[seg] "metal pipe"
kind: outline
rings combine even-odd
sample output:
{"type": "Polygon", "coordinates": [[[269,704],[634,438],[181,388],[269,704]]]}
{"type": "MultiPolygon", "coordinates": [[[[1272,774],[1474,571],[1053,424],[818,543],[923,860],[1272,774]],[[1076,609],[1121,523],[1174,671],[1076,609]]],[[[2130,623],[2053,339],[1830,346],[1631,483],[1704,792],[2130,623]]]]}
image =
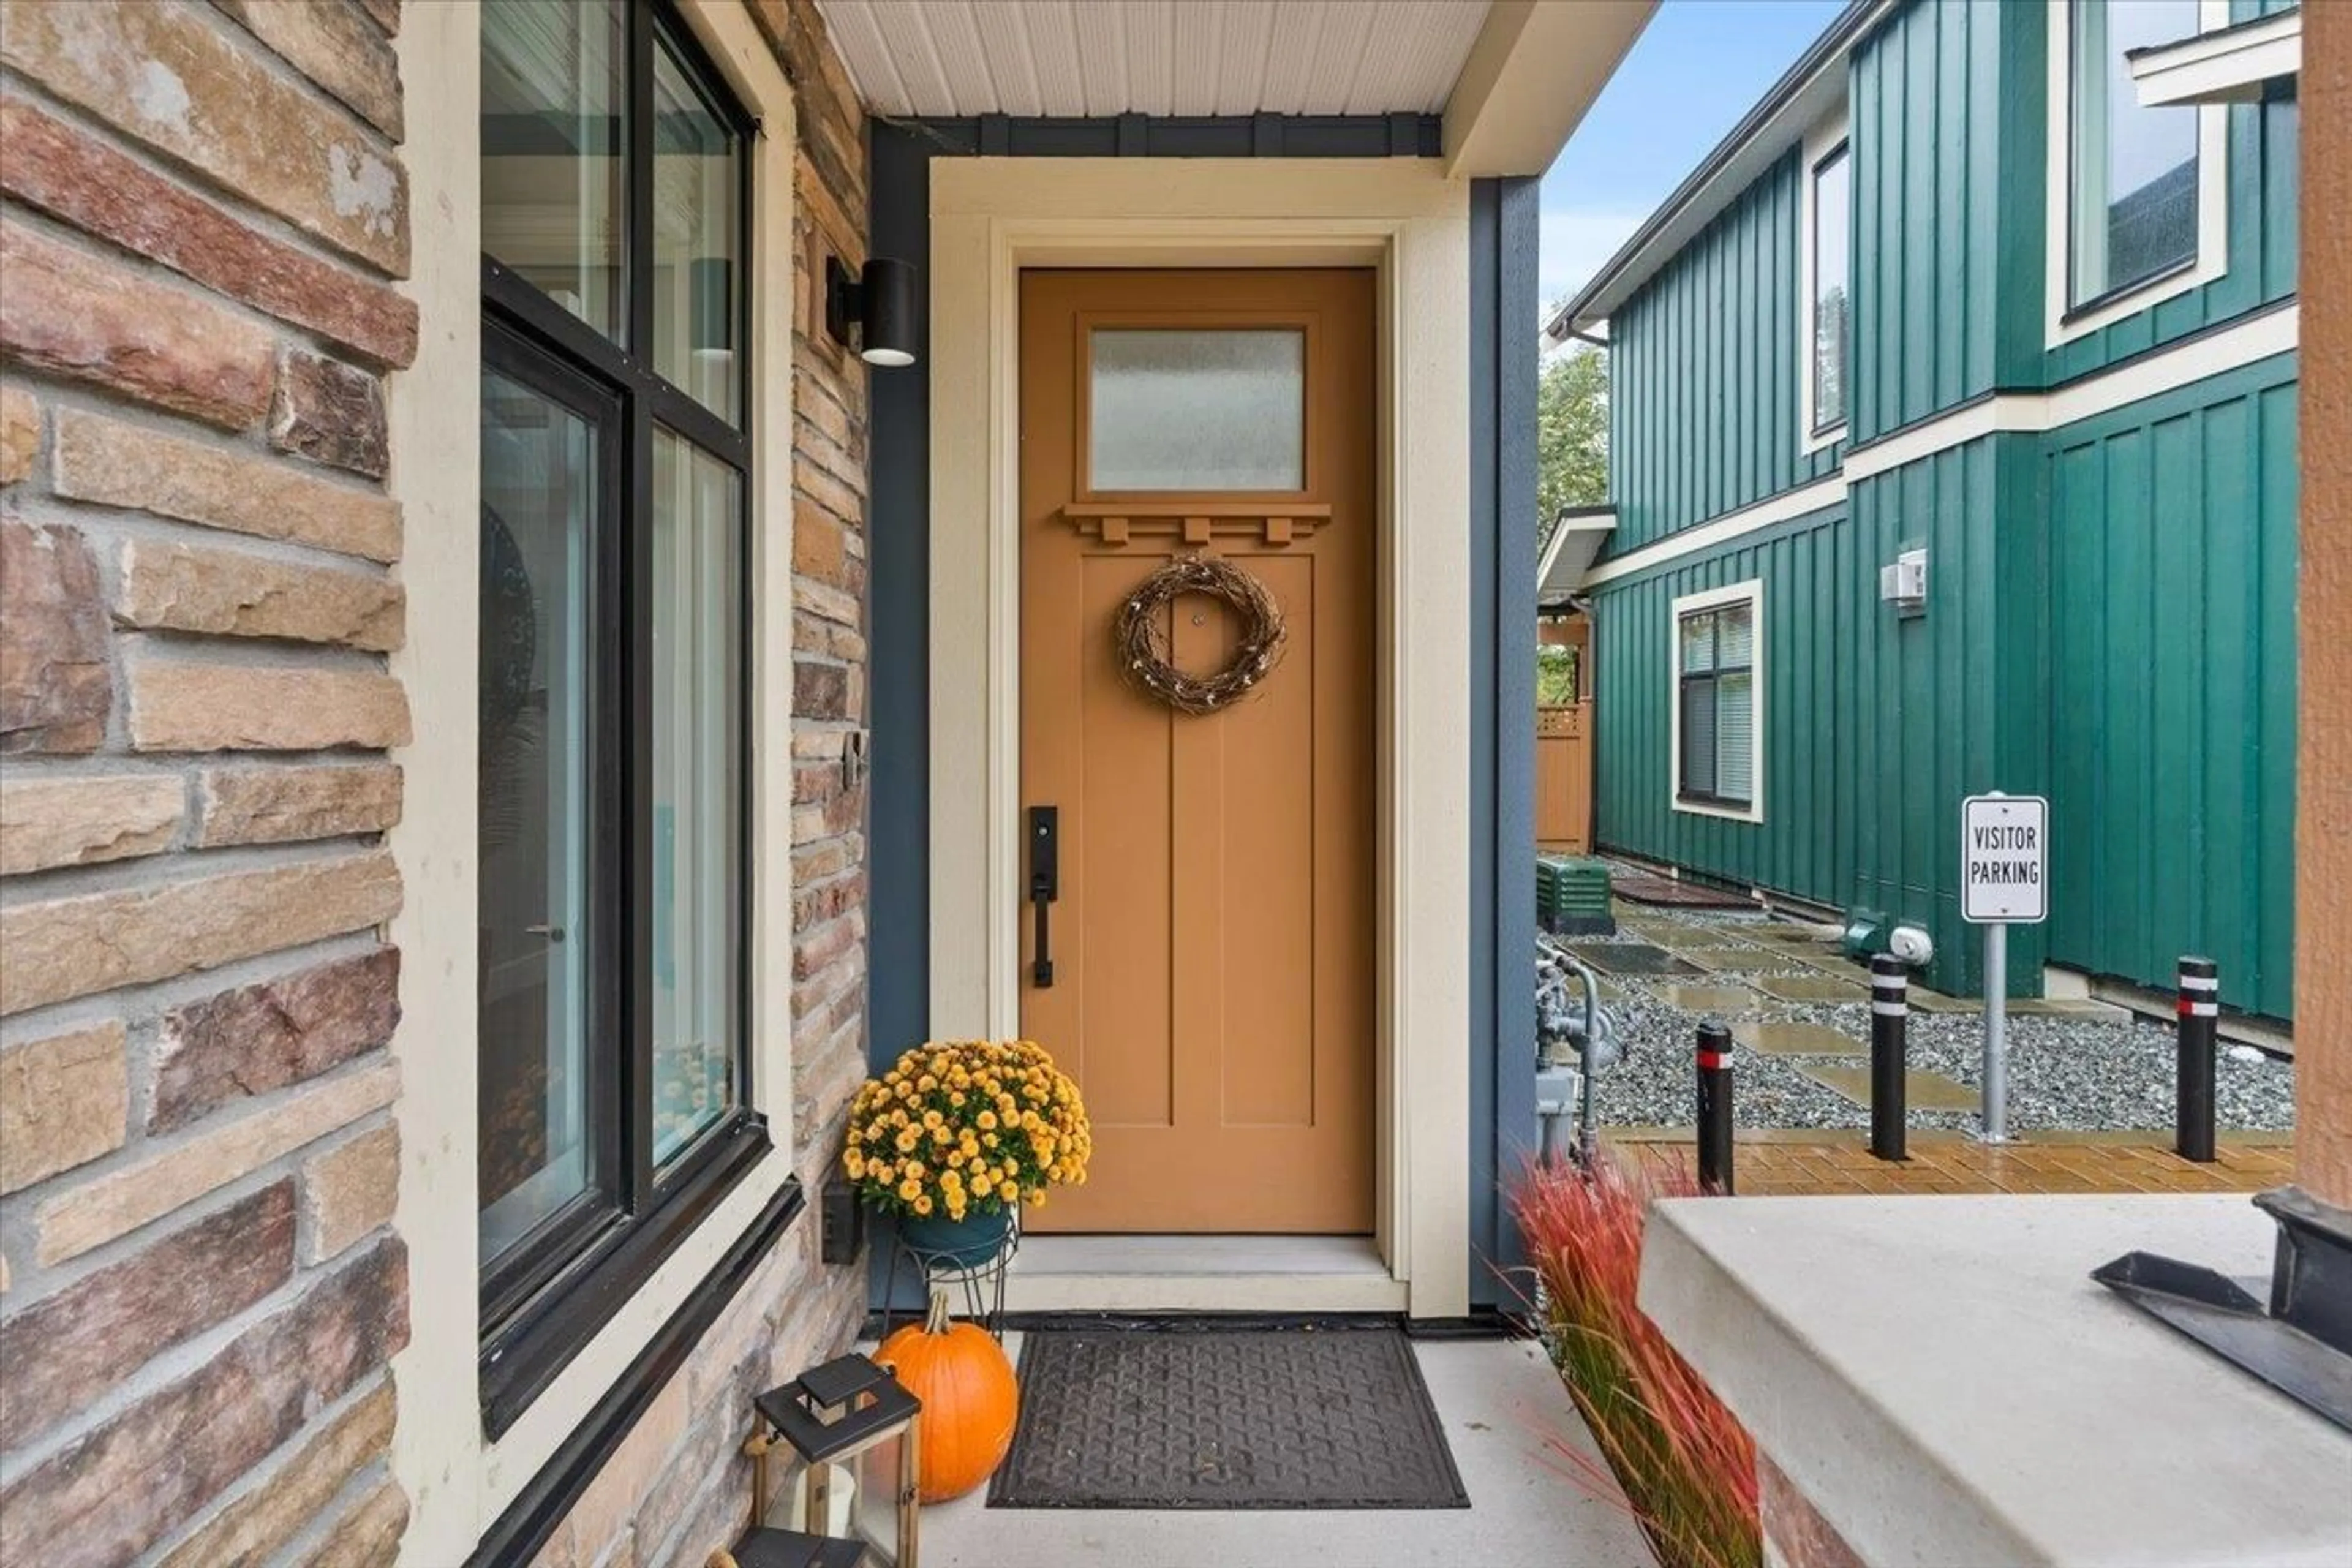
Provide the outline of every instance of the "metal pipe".
{"type": "Polygon", "coordinates": [[[1696,1036],[1696,1103],[1698,1181],[1702,1189],[1731,1195],[1734,1192],[1733,1156],[1734,1111],[1732,1059],[1733,1047],[1730,1032],[1721,1021],[1711,1018],[1699,1025],[1696,1036]]]}
{"type": "Polygon", "coordinates": [[[2007,981],[2007,926],[2002,923],[1985,924],[1985,1035],[1982,1081],[1981,1140],[1988,1143],[2006,1143],[2007,1041],[2006,992],[2007,981]]]}
{"type": "Polygon", "coordinates": [[[2182,956],[2178,964],[2178,993],[2176,1116],[2176,1152],[2182,1159],[2210,1163],[2216,1159],[2215,1096],[2218,1016],[2218,967],[2212,960],[2197,956],[2182,956]]]}
{"type": "Polygon", "coordinates": [[[1871,1151],[1875,1157],[1888,1161],[1906,1160],[1907,965],[1893,954],[1879,954],[1872,959],[1871,1110],[1871,1151]]]}

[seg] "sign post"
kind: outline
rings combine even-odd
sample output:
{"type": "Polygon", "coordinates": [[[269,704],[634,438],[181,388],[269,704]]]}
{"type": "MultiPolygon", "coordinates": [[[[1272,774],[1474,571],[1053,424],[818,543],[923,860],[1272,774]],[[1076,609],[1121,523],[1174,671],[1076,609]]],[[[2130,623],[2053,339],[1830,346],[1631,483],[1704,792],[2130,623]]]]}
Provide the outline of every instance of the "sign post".
{"type": "Polygon", "coordinates": [[[1993,792],[1963,799],[1963,920],[1984,926],[1985,1042],[1982,1072],[1981,1141],[1990,1143],[2006,1142],[2006,1045],[2007,928],[2011,923],[2039,924],[2047,918],[2047,799],[1993,792]]]}

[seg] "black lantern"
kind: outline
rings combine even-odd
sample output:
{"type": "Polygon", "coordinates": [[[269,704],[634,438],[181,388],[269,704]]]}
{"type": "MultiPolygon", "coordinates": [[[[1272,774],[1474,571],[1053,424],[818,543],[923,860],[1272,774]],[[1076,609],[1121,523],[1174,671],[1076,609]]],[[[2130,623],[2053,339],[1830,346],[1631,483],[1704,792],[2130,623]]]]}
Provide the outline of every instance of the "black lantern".
{"type": "Polygon", "coordinates": [[[887,258],[869,258],[858,276],[853,276],[836,256],[827,259],[826,326],[831,337],[847,346],[852,342],[854,325],[859,354],[866,363],[881,367],[903,367],[915,363],[916,276],[912,263],[887,258]]]}
{"type": "Polygon", "coordinates": [[[753,1458],[753,1528],[732,1554],[739,1568],[917,1568],[919,1457],[914,1422],[920,1404],[889,1372],[861,1354],[838,1357],[754,1398],[758,1420],[744,1450],[753,1458]],[[781,1486],[771,1485],[770,1456],[781,1447],[791,1458],[781,1486]]]}

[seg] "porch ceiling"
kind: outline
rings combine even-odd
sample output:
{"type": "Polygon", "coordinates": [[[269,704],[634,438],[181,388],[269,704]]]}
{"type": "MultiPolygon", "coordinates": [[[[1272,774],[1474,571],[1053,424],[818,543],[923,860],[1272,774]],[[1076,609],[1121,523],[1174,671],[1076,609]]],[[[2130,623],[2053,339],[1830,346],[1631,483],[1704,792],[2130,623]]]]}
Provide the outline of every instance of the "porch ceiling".
{"type": "Polygon", "coordinates": [[[868,110],[886,116],[1102,118],[1129,113],[1166,116],[1444,114],[1446,173],[1457,176],[1538,175],[1546,169],[1653,13],[1657,0],[817,0],[834,39],[868,110]]]}
{"type": "Polygon", "coordinates": [[[887,115],[1101,117],[1126,112],[1167,115],[1433,113],[1443,110],[1487,17],[1489,0],[820,0],[820,7],[856,84],[871,110],[887,115]]]}

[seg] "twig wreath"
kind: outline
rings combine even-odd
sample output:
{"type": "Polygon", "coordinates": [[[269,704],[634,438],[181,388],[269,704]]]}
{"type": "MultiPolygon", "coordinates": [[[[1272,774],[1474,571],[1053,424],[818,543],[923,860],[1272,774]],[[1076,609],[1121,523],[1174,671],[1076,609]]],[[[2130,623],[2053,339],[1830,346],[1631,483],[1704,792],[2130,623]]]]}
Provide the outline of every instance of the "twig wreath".
{"type": "Polygon", "coordinates": [[[1286,635],[1281,611],[1268,590],[1255,578],[1221,557],[1192,556],[1173,560],[1149,576],[1122,604],[1115,618],[1114,634],[1120,666],[1129,681],[1181,712],[1204,716],[1232,704],[1261,681],[1281,659],[1286,635]],[[1162,627],[1160,611],[1188,594],[1216,599],[1238,611],[1244,623],[1242,635],[1226,667],[1206,677],[1187,674],[1173,664],[1171,634],[1162,627]]]}

